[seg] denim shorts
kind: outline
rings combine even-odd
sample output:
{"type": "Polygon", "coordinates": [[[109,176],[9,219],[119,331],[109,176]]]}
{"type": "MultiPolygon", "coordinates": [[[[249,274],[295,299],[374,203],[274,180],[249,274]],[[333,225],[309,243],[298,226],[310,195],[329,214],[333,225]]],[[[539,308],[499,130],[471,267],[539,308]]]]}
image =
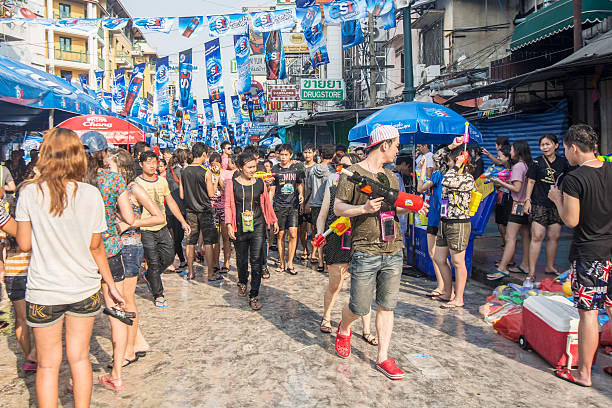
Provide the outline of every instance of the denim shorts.
{"type": "Polygon", "coordinates": [[[123,261],[125,273],[125,278],[136,277],[138,276],[143,259],[143,248],[142,243],[138,245],[124,245],[122,249],[121,254],[123,261]]]}
{"type": "Polygon", "coordinates": [[[402,252],[400,251],[393,255],[373,255],[362,252],[354,252],[349,270],[351,277],[350,297],[349,308],[355,314],[361,316],[367,315],[370,311],[374,289],[376,289],[376,304],[384,309],[393,310],[396,306],[401,278],[403,259],[402,252]]]}
{"type": "Polygon", "coordinates": [[[9,299],[13,302],[25,299],[25,295],[27,279],[27,276],[12,276],[8,273],[5,277],[5,285],[6,289],[9,299]]]}

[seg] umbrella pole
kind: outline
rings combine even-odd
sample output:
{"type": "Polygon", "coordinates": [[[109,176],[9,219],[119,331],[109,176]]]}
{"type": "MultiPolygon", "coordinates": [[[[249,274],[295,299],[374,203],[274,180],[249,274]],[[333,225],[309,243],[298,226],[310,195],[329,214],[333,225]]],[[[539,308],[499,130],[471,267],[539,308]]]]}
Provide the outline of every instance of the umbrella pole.
{"type": "MultiPolygon", "coordinates": [[[[413,212],[413,220],[411,228],[411,239],[412,259],[411,261],[415,266],[416,262],[415,234],[416,232],[416,217],[413,212]]],[[[413,186],[415,189],[417,184],[416,181],[416,175],[417,171],[416,166],[416,137],[413,136],[413,169],[412,176],[413,182],[413,186]]]]}

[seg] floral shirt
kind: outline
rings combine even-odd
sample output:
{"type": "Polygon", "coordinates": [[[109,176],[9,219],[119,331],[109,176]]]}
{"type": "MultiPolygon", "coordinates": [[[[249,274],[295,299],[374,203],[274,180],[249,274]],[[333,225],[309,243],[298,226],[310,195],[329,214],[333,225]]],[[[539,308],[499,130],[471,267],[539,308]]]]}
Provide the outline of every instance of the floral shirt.
{"type": "MultiPolygon", "coordinates": [[[[121,235],[121,240],[123,245],[141,245],[141,236],[139,228],[130,228],[121,235]]],[[[140,205],[136,199],[133,195],[133,187],[135,183],[134,181],[127,186],[130,201],[132,206],[132,209],[137,219],[141,217],[142,209],[140,205]]]]}
{"type": "Polygon", "coordinates": [[[104,202],[107,230],[102,234],[107,256],[111,257],[120,253],[123,245],[121,241],[116,223],[116,218],[118,213],[117,204],[118,197],[126,190],[126,185],[124,181],[118,173],[112,172],[106,169],[98,169],[97,184],[102,196],[104,202]]]}

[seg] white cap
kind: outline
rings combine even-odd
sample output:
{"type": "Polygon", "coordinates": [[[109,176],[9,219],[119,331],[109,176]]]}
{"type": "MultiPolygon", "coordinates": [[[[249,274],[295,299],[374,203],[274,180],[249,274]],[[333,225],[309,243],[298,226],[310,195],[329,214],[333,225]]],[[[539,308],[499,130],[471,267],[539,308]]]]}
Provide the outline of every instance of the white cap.
{"type": "Polygon", "coordinates": [[[369,139],[369,143],[366,149],[368,149],[386,140],[394,139],[400,137],[399,131],[394,126],[388,125],[382,125],[375,128],[370,134],[369,139]]]}

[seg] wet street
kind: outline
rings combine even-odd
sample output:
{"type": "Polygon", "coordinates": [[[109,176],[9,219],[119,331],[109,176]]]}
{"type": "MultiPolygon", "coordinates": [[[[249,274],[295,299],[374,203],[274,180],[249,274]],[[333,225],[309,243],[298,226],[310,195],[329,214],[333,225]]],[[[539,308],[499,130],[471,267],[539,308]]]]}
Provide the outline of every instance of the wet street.
{"type": "MultiPolygon", "coordinates": [[[[142,318],[142,329],[152,348],[148,355],[125,369],[126,391],[116,394],[94,382],[92,405],[99,407],[305,407],[316,406],[399,407],[444,406],[481,407],[485,406],[610,407],[612,402],[612,378],[602,373],[601,364],[612,365],[612,358],[600,354],[594,370],[593,389],[582,388],[554,378],[551,367],[535,353],[521,350],[518,345],[497,335],[478,315],[478,308],[491,291],[473,281],[468,282],[465,310],[441,310],[438,303],[422,296],[434,283],[421,278],[405,277],[400,292],[390,354],[407,373],[406,380],[393,382],[375,370],[376,347],[367,344],[361,336],[361,324],[358,320],[353,326],[352,355],[346,360],[337,357],[334,350],[334,335],[320,333],[319,325],[327,276],[296,263],[299,274],[295,276],[272,271],[272,278],[263,282],[260,298],[264,308],[258,312],[251,311],[246,299],[238,296],[234,266],[224,282],[204,283],[200,266],[198,282],[190,282],[173,273],[163,275],[169,309],[155,309],[143,284],[138,287],[137,298],[142,318]]],[[[2,330],[0,338],[0,399],[2,407],[23,407],[35,405],[34,374],[23,374],[20,368],[23,358],[11,329],[2,330]]],[[[97,318],[91,345],[91,358],[96,379],[112,359],[109,322],[105,315],[97,318]]],[[[66,393],[69,371],[65,359],[60,374],[60,399],[63,406],[72,406],[72,396],[66,393]]],[[[347,280],[333,312],[333,324],[337,326],[341,307],[348,300],[347,280]]]]}

